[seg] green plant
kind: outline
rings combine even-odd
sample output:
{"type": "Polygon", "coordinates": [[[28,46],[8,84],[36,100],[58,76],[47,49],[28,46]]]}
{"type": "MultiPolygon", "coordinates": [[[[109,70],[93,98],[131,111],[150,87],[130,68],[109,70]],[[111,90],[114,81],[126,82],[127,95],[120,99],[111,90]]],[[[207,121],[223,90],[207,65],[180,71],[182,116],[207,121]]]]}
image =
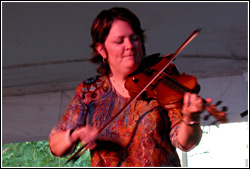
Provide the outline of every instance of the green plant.
{"type": "MultiPolygon", "coordinates": [[[[89,167],[90,165],[90,155],[89,151],[86,151],[75,163],[69,162],[69,163],[65,165],[65,163],[69,157],[69,156],[59,158],[52,155],[49,149],[48,141],[38,141],[34,142],[14,143],[6,144],[2,145],[2,166],[5,167],[89,167]]],[[[80,146],[79,144],[78,147],[80,146]]]]}

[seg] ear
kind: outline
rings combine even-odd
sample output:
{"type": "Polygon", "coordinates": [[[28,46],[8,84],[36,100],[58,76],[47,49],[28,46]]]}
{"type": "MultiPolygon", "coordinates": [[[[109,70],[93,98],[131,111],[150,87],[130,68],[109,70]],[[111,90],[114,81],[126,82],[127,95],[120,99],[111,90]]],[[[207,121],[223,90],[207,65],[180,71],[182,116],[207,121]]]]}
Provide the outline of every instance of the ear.
{"type": "Polygon", "coordinates": [[[95,49],[96,47],[96,49],[98,52],[103,58],[103,59],[107,59],[106,48],[105,50],[104,44],[98,43],[97,42],[95,49]]]}

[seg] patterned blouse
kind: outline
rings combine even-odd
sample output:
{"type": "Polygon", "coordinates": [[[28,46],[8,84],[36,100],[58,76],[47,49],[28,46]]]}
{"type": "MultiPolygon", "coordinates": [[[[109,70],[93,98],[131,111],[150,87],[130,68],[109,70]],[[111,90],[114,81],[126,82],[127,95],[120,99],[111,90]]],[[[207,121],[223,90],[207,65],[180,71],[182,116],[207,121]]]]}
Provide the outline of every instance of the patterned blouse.
{"type": "MultiPolygon", "coordinates": [[[[101,166],[113,167],[120,166],[127,167],[131,166],[135,167],[154,166],[180,166],[180,161],[176,151],[176,147],[184,151],[189,151],[182,148],[177,139],[178,130],[180,125],[181,114],[179,109],[175,109],[167,111],[162,108],[157,102],[156,100],[147,101],[141,100],[136,100],[131,103],[129,107],[124,110],[97,138],[97,147],[91,151],[91,167],[101,166]]],[[[105,123],[125,105],[129,98],[124,98],[116,92],[107,76],[97,76],[84,81],[77,87],[75,95],[72,99],[64,115],[56,127],[51,130],[50,137],[55,131],[60,130],[73,129],[79,126],[90,125],[97,128],[101,128],[105,123]]]]}

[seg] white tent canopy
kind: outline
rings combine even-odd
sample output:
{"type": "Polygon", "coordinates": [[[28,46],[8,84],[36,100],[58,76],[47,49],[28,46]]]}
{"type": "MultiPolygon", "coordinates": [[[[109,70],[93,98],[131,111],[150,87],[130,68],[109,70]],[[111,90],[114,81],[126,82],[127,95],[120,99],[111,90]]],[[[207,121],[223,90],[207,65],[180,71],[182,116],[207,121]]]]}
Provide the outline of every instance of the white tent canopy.
{"type": "MultiPolygon", "coordinates": [[[[248,121],[248,116],[240,117],[241,113],[248,109],[248,6],[248,2],[230,3],[169,3],[165,2],[121,3],[102,3],[98,2],[88,3],[84,2],[80,3],[11,3],[3,2],[2,7],[2,76],[2,143],[42,140],[46,140],[51,129],[57,122],[64,111],[78,84],[83,80],[96,74],[94,65],[88,62],[91,52],[89,46],[91,42],[90,27],[95,16],[102,10],[116,6],[127,7],[136,13],[140,19],[147,38],[145,44],[147,54],[159,53],[163,54],[173,53],[196,28],[202,28],[201,32],[182,52],[174,62],[180,71],[196,76],[201,87],[200,95],[205,98],[212,97],[215,101],[222,100],[222,106],[228,106],[228,122],[248,121]]],[[[214,120],[202,121],[202,125],[209,125],[214,120]]]]}

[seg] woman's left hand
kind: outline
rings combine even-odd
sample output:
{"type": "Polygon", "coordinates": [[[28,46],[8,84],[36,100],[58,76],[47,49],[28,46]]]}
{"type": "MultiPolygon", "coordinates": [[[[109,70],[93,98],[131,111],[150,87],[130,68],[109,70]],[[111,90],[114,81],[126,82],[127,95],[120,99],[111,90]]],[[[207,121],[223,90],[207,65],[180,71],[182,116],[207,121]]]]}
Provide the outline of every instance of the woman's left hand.
{"type": "MultiPolygon", "coordinates": [[[[183,118],[184,119],[188,121],[199,121],[199,117],[200,113],[204,111],[204,106],[203,99],[196,94],[187,92],[184,94],[182,110],[183,118]]],[[[211,102],[212,100],[213,99],[209,98],[205,100],[208,102],[211,102]]]]}

